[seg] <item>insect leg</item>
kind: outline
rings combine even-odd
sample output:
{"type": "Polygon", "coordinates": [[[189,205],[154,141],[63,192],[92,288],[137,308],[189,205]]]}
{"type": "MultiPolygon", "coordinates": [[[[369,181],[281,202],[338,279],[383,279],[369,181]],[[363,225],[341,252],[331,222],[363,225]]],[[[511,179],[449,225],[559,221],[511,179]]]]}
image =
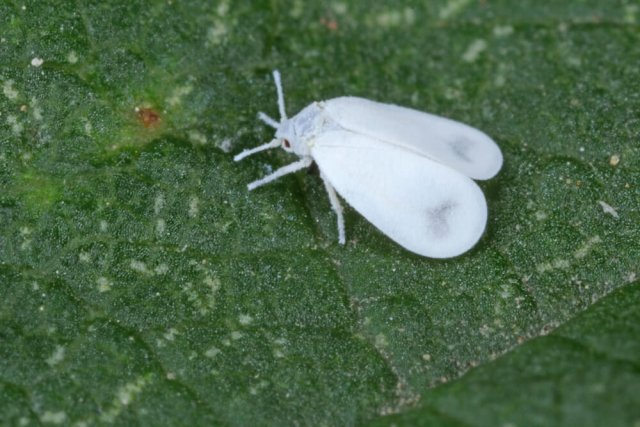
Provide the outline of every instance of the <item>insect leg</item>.
{"type": "Polygon", "coordinates": [[[247,187],[249,191],[275,180],[285,175],[292,173],[310,166],[313,161],[311,157],[304,157],[299,160],[295,162],[277,169],[275,172],[260,179],[250,183],[247,187]]]}
{"type": "Polygon", "coordinates": [[[344,245],[346,240],[345,237],[345,230],[343,214],[343,210],[334,188],[325,176],[321,174],[331,205],[332,208],[336,214],[337,218],[337,222],[339,237],[339,243],[344,245]]]}

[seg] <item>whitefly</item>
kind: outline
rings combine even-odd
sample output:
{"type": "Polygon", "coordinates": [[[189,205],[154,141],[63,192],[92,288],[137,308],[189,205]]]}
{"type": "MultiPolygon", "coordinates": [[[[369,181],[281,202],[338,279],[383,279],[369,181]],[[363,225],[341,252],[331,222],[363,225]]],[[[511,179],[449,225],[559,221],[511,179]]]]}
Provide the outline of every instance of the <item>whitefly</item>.
{"type": "Polygon", "coordinates": [[[485,180],[495,176],[502,166],[503,156],[497,144],[483,132],[457,121],[407,108],[356,97],[341,97],[313,103],[291,118],[287,118],[280,74],[274,71],[280,117],[278,122],[261,111],[257,117],[277,130],[274,139],[267,143],[244,151],[234,157],[235,162],[258,152],[278,147],[297,155],[299,159],[248,185],[248,189],[252,190],[286,175],[308,167],[316,161],[333,210],[337,217],[338,243],[345,244],[345,230],[343,212],[338,194],[387,236],[405,248],[420,255],[436,258],[449,258],[465,252],[474,246],[484,232],[487,219],[487,204],[483,193],[473,179],[485,180]]]}

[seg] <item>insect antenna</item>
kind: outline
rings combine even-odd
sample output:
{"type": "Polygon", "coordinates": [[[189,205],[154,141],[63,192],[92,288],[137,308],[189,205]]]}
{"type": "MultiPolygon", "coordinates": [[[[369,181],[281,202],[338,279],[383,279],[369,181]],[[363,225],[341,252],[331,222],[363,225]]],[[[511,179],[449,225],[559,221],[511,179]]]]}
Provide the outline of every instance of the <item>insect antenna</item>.
{"type": "Polygon", "coordinates": [[[239,161],[246,157],[259,152],[273,148],[279,147],[281,142],[277,139],[273,139],[273,140],[269,142],[253,148],[244,150],[240,153],[233,157],[235,162],[239,161]]]}
{"type": "Polygon", "coordinates": [[[273,76],[277,91],[278,101],[278,106],[281,118],[281,122],[287,119],[285,108],[283,88],[282,86],[280,74],[278,70],[273,70],[273,76]]]}
{"type": "Polygon", "coordinates": [[[258,112],[258,118],[268,125],[276,129],[276,131],[279,127],[279,123],[266,114],[262,112],[258,112]]]}
{"type": "MultiPolygon", "coordinates": [[[[284,97],[280,74],[278,70],[273,70],[273,76],[277,92],[278,105],[280,116],[280,123],[263,112],[258,112],[258,118],[265,123],[273,128],[278,129],[283,121],[287,119],[285,108],[284,97]]],[[[259,152],[280,146],[280,142],[278,139],[274,139],[269,142],[251,149],[246,149],[234,157],[234,161],[239,161],[246,157],[259,152]]]]}

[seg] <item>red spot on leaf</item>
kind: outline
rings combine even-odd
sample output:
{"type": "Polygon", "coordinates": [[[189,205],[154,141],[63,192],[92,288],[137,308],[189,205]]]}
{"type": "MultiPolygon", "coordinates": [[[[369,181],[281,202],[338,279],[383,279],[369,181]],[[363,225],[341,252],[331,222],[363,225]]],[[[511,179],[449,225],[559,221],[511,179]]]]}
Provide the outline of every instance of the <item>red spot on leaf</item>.
{"type": "Polygon", "coordinates": [[[336,20],[330,18],[326,18],[322,17],[320,20],[321,25],[325,26],[325,27],[331,31],[336,31],[338,28],[338,24],[336,20]]]}
{"type": "Polygon", "coordinates": [[[154,110],[150,108],[137,108],[137,114],[138,118],[142,124],[145,128],[149,128],[157,125],[160,121],[160,114],[154,110]]]}

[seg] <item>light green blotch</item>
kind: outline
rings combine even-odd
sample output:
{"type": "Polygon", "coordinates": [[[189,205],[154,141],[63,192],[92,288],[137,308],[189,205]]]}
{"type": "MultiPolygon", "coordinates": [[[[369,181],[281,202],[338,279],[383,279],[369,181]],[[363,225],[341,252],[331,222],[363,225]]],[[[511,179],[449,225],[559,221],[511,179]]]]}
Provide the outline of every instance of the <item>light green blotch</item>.
{"type": "Polygon", "coordinates": [[[602,242],[602,239],[597,235],[587,240],[574,254],[575,259],[581,259],[586,257],[593,249],[594,246],[602,242]]]}
{"type": "Polygon", "coordinates": [[[173,328],[169,328],[169,330],[163,335],[166,340],[169,341],[174,341],[176,336],[180,333],[179,332],[177,329],[173,328]]]}
{"type": "Polygon", "coordinates": [[[17,90],[13,87],[14,81],[12,80],[7,80],[3,83],[2,90],[3,88],[3,93],[8,99],[13,100],[17,99],[19,94],[17,90]]]}
{"type": "Polygon", "coordinates": [[[631,4],[625,6],[624,22],[631,24],[635,24],[636,22],[636,16],[640,8],[637,4],[631,4]]]}
{"type": "Polygon", "coordinates": [[[446,4],[444,8],[441,9],[439,15],[440,19],[445,20],[453,17],[463,11],[463,9],[467,7],[471,2],[471,0],[451,0],[446,4]]]}
{"type": "Polygon", "coordinates": [[[211,347],[205,352],[205,356],[209,358],[213,358],[222,352],[222,351],[215,347],[211,347]]]}
{"type": "Polygon", "coordinates": [[[487,42],[482,39],[476,39],[469,45],[467,49],[464,53],[462,57],[463,60],[470,63],[476,61],[480,55],[487,47],[487,42]]]}
{"type": "Polygon", "coordinates": [[[331,8],[335,13],[339,15],[343,15],[347,13],[348,9],[348,5],[346,3],[342,2],[335,2],[331,4],[331,8]]]}
{"type": "Polygon", "coordinates": [[[206,135],[205,135],[200,132],[196,130],[192,130],[188,132],[188,137],[190,141],[191,142],[196,145],[206,145],[208,141],[206,135]]]}
{"type": "Polygon", "coordinates": [[[41,417],[40,416],[40,421],[45,424],[60,424],[65,423],[67,419],[67,414],[63,411],[55,412],[49,411],[45,411],[41,417]]]}
{"type": "Polygon", "coordinates": [[[223,42],[229,32],[228,23],[233,21],[226,17],[229,9],[229,1],[223,1],[219,3],[216,11],[217,15],[213,20],[212,24],[207,31],[206,40],[206,46],[209,47],[217,46],[223,42]]]}
{"type": "Polygon", "coordinates": [[[42,121],[43,117],[42,113],[42,109],[38,104],[38,100],[34,97],[31,98],[32,112],[33,118],[37,121],[42,121]]]}
{"type": "Polygon", "coordinates": [[[539,274],[545,273],[549,271],[558,270],[564,270],[569,269],[570,265],[569,261],[562,259],[557,259],[552,261],[539,264],[536,268],[539,274]]]}
{"type": "Polygon", "coordinates": [[[166,202],[165,203],[165,199],[164,194],[160,193],[158,194],[157,194],[155,199],[154,202],[154,212],[157,216],[158,215],[164,207],[166,202]]]}
{"type": "Polygon", "coordinates": [[[169,271],[169,267],[167,264],[163,263],[162,263],[158,265],[153,270],[156,275],[161,275],[165,274],[169,271]]]}
{"type": "Polygon", "coordinates": [[[142,392],[145,387],[150,384],[152,378],[149,374],[145,376],[139,377],[134,381],[126,384],[118,389],[110,407],[105,409],[100,417],[100,421],[108,423],[113,423],[127,406],[133,402],[142,392]]]}
{"type": "Polygon", "coordinates": [[[18,121],[18,117],[14,115],[8,115],[6,121],[7,123],[11,128],[14,135],[19,136],[22,132],[24,128],[24,126],[18,121]]]}
{"type": "Polygon", "coordinates": [[[105,277],[100,277],[97,279],[98,291],[101,293],[107,292],[111,290],[112,288],[112,283],[105,277]]]}
{"type": "Polygon", "coordinates": [[[396,27],[401,26],[412,25],[415,21],[415,15],[414,11],[410,8],[406,8],[403,10],[389,10],[376,15],[374,21],[378,26],[383,27],[396,27]]]}
{"type": "Polygon", "coordinates": [[[244,326],[248,326],[249,325],[253,322],[253,318],[250,315],[246,314],[240,314],[239,317],[239,323],[244,326]]]}
{"type": "Polygon", "coordinates": [[[137,272],[147,275],[152,275],[152,273],[147,267],[145,263],[141,261],[132,259],[130,262],[130,268],[137,272]]]}
{"type": "Polygon", "coordinates": [[[61,346],[57,346],[56,348],[50,357],[46,359],[46,363],[50,366],[52,367],[58,364],[64,360],[65,356],[65,347],[61,346]]]}
{"type": "Polygon", "coordinates": [[[76,52],[74,51],[70,51],[67,56],[67,61],[72,64],[76,64],[78,61],[78,56],[76,52]]]}
{"type": "Polygon", "coordinates": [[[23,174],[18,180],[17,189],[27,208],[32,210],[39,211],[49,208],[55,201],[59,200],[62,194],[63,190],[59,181],[45,176],[35,174],[32,170],[23,174]]]}
{"type": "Polygon", "coordinates": [[[504,26],[497,26],[493,28],[493,35],[497,37],[505,37],[510,35],[514,33],[514,29],[511,25],[508,25],[504,26]]]}
{"type": "Polygon", "coordinates": [[[375,344],[376,348],[381,348],[388,347],[389,343],[387,337],[382,333],[380,333],[376,335],[375,340],[375,344]]]}
{"type": "Polygon", "coordinates": [[[192,283],[188,282],[183,285],[182,289],[186,294],[188,299],[194,306],[200,314],[204,315],[210,312],[215,307],[216,301],[216,295],[221,286],[221,282],[218,278],[211,275],[207,272],[205,272],[205,276],[203,283],[205,286],[203,290],[201,286],[196,286],[192,283]]]}
{"type": "Polygon", "coordinates": [[[179,86],[174,88],[166,100],[167,104],[171,107],[175,107],[181,104],[183,99],[193,91],[194,87],[190,83],[185,85],[179,86]]]}
{"type": "Polygon", "coordinates": [[[198,216],[199,212],[199,201],[198,197],[192,195],[189,199],[189,206],[188,213],[189,217],[194,218],[198,216]]]}

